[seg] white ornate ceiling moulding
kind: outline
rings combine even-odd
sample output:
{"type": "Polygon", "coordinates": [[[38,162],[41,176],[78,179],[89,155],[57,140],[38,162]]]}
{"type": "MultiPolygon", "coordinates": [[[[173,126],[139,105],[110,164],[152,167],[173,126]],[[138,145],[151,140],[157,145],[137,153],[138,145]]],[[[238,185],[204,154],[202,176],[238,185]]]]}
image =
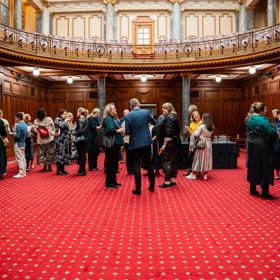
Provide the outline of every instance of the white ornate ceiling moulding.
{"type": "Polygon", "coordinates": [[[181,4],[181,7],[185,10],[239,10],[239,5],[238,1],[234,0],[189,0],[191,1],[186,1],[181,4]]]}
{"type": "Polygon", "coordinates": [[[186,0],[168,0],[173,4],[177,2],[180,4],[181,4],[186,0]]]}
{"type": "Polygon", "coordinates": [[[163,0],[146,1],[134,0],[135,1],[119,0],[114,7],[116,12],[121,11],[139,11],[139,10],[143,11],[147,10],[147,12],[151,10],[164,11],[172,11],[172,5],[169,1],[163,0]]]}
{"type": "Polygon", "coordinates": [[[73,2],[69,1],[65,2],[60,1],[54,2],[56,1],[49,1],[50,5],[50,12],[56,13],[77,12],[104,12],[106,11],[106,7],[99,1],[98,2],[88,1],[77,1],[73,2]]]}
{"type": "Polygon", "coordinates": [[[117,0],[102,0],[102,1],[106,6],[109,2],[110,3],[113,5],[117,3],[117,0]]]}

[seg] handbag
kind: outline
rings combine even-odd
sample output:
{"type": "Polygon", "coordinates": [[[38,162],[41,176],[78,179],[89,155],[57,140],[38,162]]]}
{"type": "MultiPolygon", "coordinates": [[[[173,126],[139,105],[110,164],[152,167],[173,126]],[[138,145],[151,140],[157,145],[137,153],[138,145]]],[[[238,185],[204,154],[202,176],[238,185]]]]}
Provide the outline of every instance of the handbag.
{"type": "Polygon", "coordinates": [[[200,138],[197,143],[196,146],[197,149],[204,149],[205,147],[205,143],[206,145],[205,139],[202,139],[200,138]]]}
{"type": "Polygon", "coordinates": [[[83,135],[78,136],[74,135],[73,140],[74,143],[78,143],[84,141],[86,141],[85,136],[83,135]]]}
{"type": "Polygon", "coordinates": [[[7,137],[0,136],[1,140],[3,141],[3,145],[6,146],[9,144],[9,141],[7,137]]]}
{"type": "Polygon", "coordinates": [[[98,134],[96,138],[96,144],[100,147],[104,149],[109,149],[113,147],[115,140],[115,135],[108,134],[104,128],[101,128],[98,132],[98,134]]]}
{"type": "Polygon", "coordinates": [[[49,130],[45,127],[39,127],[38,130],[38,132],[40,136],[40,138],[45,139],[43,138],[48,138],[49,136],[49,130]]]}

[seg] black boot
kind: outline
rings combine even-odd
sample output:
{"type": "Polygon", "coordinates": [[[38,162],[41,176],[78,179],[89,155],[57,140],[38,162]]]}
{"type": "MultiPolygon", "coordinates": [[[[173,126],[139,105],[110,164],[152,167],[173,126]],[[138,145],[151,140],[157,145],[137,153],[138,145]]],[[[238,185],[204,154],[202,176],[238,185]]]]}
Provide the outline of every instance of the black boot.
{"type": "Polygon", "coordinates": [[[272,200],[277,199],[276,197],[272,196],[269,192],[269,185],[261,185],[262,191],[261,198],[266,199],[272,200]]]}
{"type": "Polygon", "coordinates": [[[107,172],[106,176],[105,187],[115,189],[118,187],[114,184],[114,178],[113,174],[109,173],[109,175],[107,172]]]}
{"type": "Polygon", "coordinates": [[[47,167],[47,172],[52,172],[53,171],[52,168],[51,164],[48,164],[47,167]]]}
{"type": "Polygon", "coordinates": [[[57,169],[56,175],[66,175],[62,172],[61,163],[58,162],[56,163],[57,169]]]}
{"type": "Polygon", "coordinates": [[[85,164],[81,164],[79,170],[78,174],[76,175],[79,176],[86,176],[85,164]]]}
{"type": "Polygon", "coordinates": [[[250,195],[259,195],[259,193],[256,189],[256,185],[250,184],[250,195]]]}
{"type": "Polygon", "coordinates": [[[66,175],[70,173],[66,171],[65,170],[65,165],[63,164],[61,164],[61,170],[65,176],[66,175]]]}

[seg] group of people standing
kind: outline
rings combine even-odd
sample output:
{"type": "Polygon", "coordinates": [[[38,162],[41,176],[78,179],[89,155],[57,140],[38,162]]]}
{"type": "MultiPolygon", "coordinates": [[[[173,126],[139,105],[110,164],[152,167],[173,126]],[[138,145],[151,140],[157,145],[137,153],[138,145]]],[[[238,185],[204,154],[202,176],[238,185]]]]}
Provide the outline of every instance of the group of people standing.
{"type": "MultiPolygon", "coordinates": [[[[117,180],[118,166],[121,146],[125,146],[127,170],[128,175],[134,175],[135,181],[135,189],[131,192],[136,195],[140,195],[142,182],[141,177],[141,167],[146,168],[149,181],[149,192],[155,192],[155,172],[162,166],[165,181],[158,186],[161,188],[169,188],[176,185],[177,169],[177,155],[181,148],[180,129],[176,111],[172,104],[168,102],[163,104],[161,115],[156,122],[150,111],[141,109],[139,100],[133,97],[130,101],[130,110],[126,109],[123,116],[120,120],[114,103],[106,104],[102,121],[100,117],[100,109],[94,108],[90,116],[85,108],[78,108],[77,113],[77,122],[73,124],[73,114],[63,109],[60,110],[55,120],[48,116],[45,109],[38,109],[36,118],[32,124],[30,116],[19,111],[16,115],[14,129],[10,130],[6,120],[1,115],[0,124],[1,177],[6,175],[6,167],[5,140],[8,135],[14,135],[14,148],[16,160],[18,164],[18,173],[13,178],[25,177],[27,172],[31,169],[34,156],[34,141],[37,145],[37,164],[43,166],[42,172],[52,172],[52,164],[56,162],[56,175],[68,175],[65,166],[70,164],[75,153],[79,168],[77,176],[86,176],[86,163],[88,159],[88,170],[97,170],[97,162],[100,149],[96,140],[98,136],[99,131],[103,130],[114,139],[111,147],[105,149],[104,169],[106,174],[105,187],[114,189],[121,185],[117,180]],[[155,157],[158,161],[155,167],[155,157]],[[159,156],[161,161],[159,166],[159,156]]],[[[193,156],[191,167],[192,172],[188,174],[187,179],[195,179],[200,175],[207,180],[207,171],[212,170],[212,154],[211,137],[214,127],[210,114],[203,114],[202,121],[195,105],[191,105],[190,110],[191,123],[190,128],[190,152],[193,156]]]]}
{"type": "Polygon", "coordinates": [[[86,175],[86,153],[88,153],[88,162],[89,170],[97,170],[97,159],[99,152],[99,148],[95,143],[97,132],[100,127],[100,110],[96,107],[89,116],[87,110],[83,108],[79,108],[77,112],[77,121],[75,125],[73,122],[73,114],[63,109],[60,110],[55,120],[48,116],[45,109],[41,108],[37,112],[37,117],[32,124],[30,115],[22,112],[18,112],[15,117],[15,124],[12,130],[9,127],[9,123],[4,119],[2,110],[0,110],[0,175],[2,179],[6,174],[7,159],[6,148],[9,134],[14,137],[14,148],[15,156],[18,166],[18,173],[12,177],[17,178],[21,178],[26,176],[26,172],[33,168],[34,152],[34,143],[36,143],[37,151],[37,164],[43,166],[40,172],[52,172],[52,163],[56,163],[56,175],[67,175],[68,173],[65,169],[65,165],[69,165],[75,157],[79,166],[78,176],[82,176],[86,175]]]}

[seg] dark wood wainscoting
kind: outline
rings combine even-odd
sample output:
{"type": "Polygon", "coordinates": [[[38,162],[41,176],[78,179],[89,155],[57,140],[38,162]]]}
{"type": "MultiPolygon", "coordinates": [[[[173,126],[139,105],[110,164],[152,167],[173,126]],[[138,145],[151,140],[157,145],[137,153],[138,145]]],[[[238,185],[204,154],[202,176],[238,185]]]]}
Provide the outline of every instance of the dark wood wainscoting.
{"type": "MultiPolygon", "coordinates": [[[[226,134],[235,137],[239,130],[241,120],[238,113],[240,109],[240,96],[241,90],[237,82],[223,82],[221,85],[214,82],[194,82],[191,87],[191,104],[195,104],[198,106],[200,113],[208,112],[213,116],[215,127],[215,134],[226,134]]],[[[107,96],[108,100],[115,102],[117,105],[119,114],[122,114],[123,109],[128,108],[129,100],[134,97],[138,98],[141,103],[153,104],[157,104],[157,108],[158,116],[162,112],[161,107],[164,102],[171,102],[175,108],[181,122],[182,110],[182,84],[181,80],[168,82],[164,81],[151,81],[143,83],[137,81],[133,82],[115,82],[108,85],[107,96]]]]}
{"type": "MultiPolygon", "coordinates": [[[[267,104],[269,112],[269,117],[271,117],[271,110],[280,107],[279,92],[280,94],[280,75],[274,75],[273,79],[263,76],[244,81],[240,83],[237,81],[224,81],[219,84],[207,81],[196,81],[191,83],[191,104],[196,104],[202,114],[208,112],[213,116],[215,127],[215,135],[225,134],[234,138],[239,134],[240,138],[245,136],[245,130],[244,119],[252,102],[257,101],[262,101],[267,104]]],[[[5,116],[9,121],[12,126],[14,122],[14,116],[17,111],[29,112],[34,120],[36,116],[36,112],[39,107],[45,107],[49,115],[55,118],[62,107],[75,115],[78,107],[86,107],[89,111],[98,106],[97,93],[97,82],[76,82],[72,85],[68,85],[63,82],[58,82],[46,83],[45,81],[21,75],[20,78],[12,71],[1,66],[0,71],[0,80],[1,84],[0,105],[4,112],[5,116]]],[[[138,81],[120,81],[106,80],[106,102],[114,102],[117,106],[119,117],[121,117],[124,109],[128,108],[130,99],[136,97],[144,104],[151,104],[157,106],[157,115],[161,114],[161,107],[164,102],[171,102],[175,108],[181,122],[182,110],[182,83],[181,78],[171,81],[148,81],[145,83],[138,81]]],[[[8,154],[12,156],[12,142],[8,148],[8,154]]]]}
{"type": "MultiPolygon", "coordinates": [[[[39,107],[45,107],[46,103],[45,96],[46,98],[46,86],[44,83],[32,78],[21,75],[19,75],[13,71],[2,67],[0,67],[0,82],[1,86],[0,103],[0,107],[4,113],[4,117],[9,121],[11,129],[13,127],[15,118],[15,114],[20,111],[25,113],[29,113],[32,117],[33,120],[36,116],[36,112],[39,107]]],[[[13,140],[10,136],[10,143],[7,148],[8,156],[13,155],[13,140]]]]}

